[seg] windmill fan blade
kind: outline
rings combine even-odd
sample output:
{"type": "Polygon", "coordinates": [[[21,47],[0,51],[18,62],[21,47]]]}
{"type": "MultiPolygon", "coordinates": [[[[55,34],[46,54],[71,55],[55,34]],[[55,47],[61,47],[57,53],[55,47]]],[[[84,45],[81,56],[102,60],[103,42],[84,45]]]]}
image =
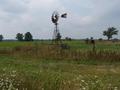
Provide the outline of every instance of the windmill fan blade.
{"type": "Polygon", "coordinates": [[[63,18],[67,18],[67,13],[65,13],[60,16],[63,18]]]}
{"type": "Polygon", "coordinates": [[[58,12],[53,12],[53,13],[51,18],[53,23],[57,24],[59,17],[59,16],[58,12]]]}

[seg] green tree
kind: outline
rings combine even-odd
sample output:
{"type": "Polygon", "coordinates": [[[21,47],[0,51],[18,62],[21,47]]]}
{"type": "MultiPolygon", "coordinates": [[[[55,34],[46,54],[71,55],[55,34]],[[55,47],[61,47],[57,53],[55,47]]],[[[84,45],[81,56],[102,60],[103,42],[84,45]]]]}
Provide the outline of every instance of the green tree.
{"type": "Polygon", "coordinates": [[[4,40],[3,39],[3,35],[0,35],[0,41],[4,40]]]}
{"type": "Polygon", "coordinates": [[[17,33],[16,38],[18,41],[23,41],[24,39],[23,40],[24,36],[24,35],[20,33],[17,33]]]}
{"type": "Polygon", "coordinates": [[[26,32],[28,33],[25,33],[25,41],[33,41],[33,37],[31,33],[30,32],[26,32]]]}
{"type": "Polygon", "coordinates": [[[106,35],[109,41],[111,39],[113,35],[117,35],[118,34],[118,30],[117,29],[113,27],[109,27],[106,31],[103,31],[103,34],[105,37],[106,35]]]}

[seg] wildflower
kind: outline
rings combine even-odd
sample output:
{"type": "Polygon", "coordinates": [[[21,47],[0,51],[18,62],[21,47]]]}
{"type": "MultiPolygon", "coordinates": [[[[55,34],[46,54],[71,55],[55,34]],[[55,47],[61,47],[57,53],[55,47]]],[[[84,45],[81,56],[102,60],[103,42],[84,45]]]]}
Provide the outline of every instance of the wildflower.
{"type": "Polygon", "coordinates": [[[81,89],[86,90],[86,88],[84,87],[81,89]]]}
{"type": "Polygon", "coordinates": [[[44,90],[44,88],[41,89],[44,90]]]}
{"type": "Polygon", "coordinates": [[[100,81],[101,80],[97,80],[96,83],[99,83],[100,81]]]}
{"type": "Polygon", "coordinates": [[[66,83],[64,80],[63,82],[64,86],[66,83]]]}
{"type": "Polygon", "coordinates": [[[69,85],[71,82],[72,81],[68,81],[69,85]]]}
{"type": "Polygon", "coordinates": [[[77,77],[76,80],[79,80],[79,77],[77,77]]]}
{"type": "Polygon", "coordinates": [[[85,82],[85,80],[81,80],[81,82],[85,82]]]}
{"type": "Polygon", "coordinates": [[[98,76],[96,75],[93,77],[98,78],[98,76]]]}
{"type": "Polygon", "coordinates": [[[82,75],[79,75],[80,78],[82,78],[82,75]]]}
{"type": "Polygon", "coordinates": [[[14,71],[13,69],[12,73],[16,73],[15,69],[14,71]]]}
{"type": "Polygon", "coordinates": [[[114,87],[114,90],[118,90],[118,87],[114,87]]]}
{"type": "Polygon", "coordinates": [[[3,68],[3,71],[6,71],[6,68],[3,68]]]}

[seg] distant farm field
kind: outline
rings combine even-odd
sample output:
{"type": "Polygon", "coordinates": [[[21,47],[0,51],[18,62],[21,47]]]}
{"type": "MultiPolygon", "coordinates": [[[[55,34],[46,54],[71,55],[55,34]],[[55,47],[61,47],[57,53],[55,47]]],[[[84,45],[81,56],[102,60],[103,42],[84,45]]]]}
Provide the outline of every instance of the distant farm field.
{"type": "Polygon", "coordinates": [[[51,45],[51,41],[45,41],[23,42],[0,42],[0,90],[120,90],[120,42],[102,41],[96,41],[96,50],[92,52],[92,46],[91,44],[87,44],[83,41],[75,40],[73,41],[63,41],[71,48],[67,49],[62,49],[58,46],[54,45],[51,45]]]}
{"type": "MultiPolygon", "coordinates": [[[[4,48],[7,47],[12,48],[18,46],[33,45],[37,43],[38,44],[51,44],[51,41],[46,41],[48,40],[44,41],[38,41],[30,42],[26,42],[22,41],[24,42],[12,41],[14,42],[8,41],[0,42],[0,48],[4,48]]],[[[96,41],[96,48],[99,50],[100,49],[104,50],[102,49],[116,50],[120,50],[120,41],[118,42],[114,42],[114,43],[111,41],[96,41]]],[[[72,41],[63,41],[63,43],[65,43],[69,45],[70,47],[71,45],[71,49],[88,49],[86,50],[91,49],[91,45],[87,44],[85,44],[85,41],[74,40],[72,41]]]]}

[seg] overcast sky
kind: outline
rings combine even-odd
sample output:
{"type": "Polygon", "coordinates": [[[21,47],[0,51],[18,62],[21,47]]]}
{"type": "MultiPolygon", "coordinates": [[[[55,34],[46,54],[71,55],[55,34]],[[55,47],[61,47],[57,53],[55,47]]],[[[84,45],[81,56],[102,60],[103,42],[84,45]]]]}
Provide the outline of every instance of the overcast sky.
{"type": "MultiPolygon", "coordinates": [[[[34,38],[44,39],[47,38],[52,38],[53,31],[54,29],[54,25],[51,21],[51,14],[56,10],[61,14],[65,12],[69,13],[68,14],[68,17],[65,19],[60,19],[59,22],[59,29],[63,38],[67,36],[69,37],[76,38],[85,38],[89,37],[100,38],[100,37],[104,38],[103,34],[101,33],[109,27],[113,26],[120,30],[120,0],[0,0],[0,34],[4,35],[5,40],[6,39],[10,38],[11,39],[15,39],[17,33],[20,32],[20,33],[31,32],[34,38]]],[[[116,38],[120,38],[120,32],[119,35],[115,36],[116,38]]]]}

